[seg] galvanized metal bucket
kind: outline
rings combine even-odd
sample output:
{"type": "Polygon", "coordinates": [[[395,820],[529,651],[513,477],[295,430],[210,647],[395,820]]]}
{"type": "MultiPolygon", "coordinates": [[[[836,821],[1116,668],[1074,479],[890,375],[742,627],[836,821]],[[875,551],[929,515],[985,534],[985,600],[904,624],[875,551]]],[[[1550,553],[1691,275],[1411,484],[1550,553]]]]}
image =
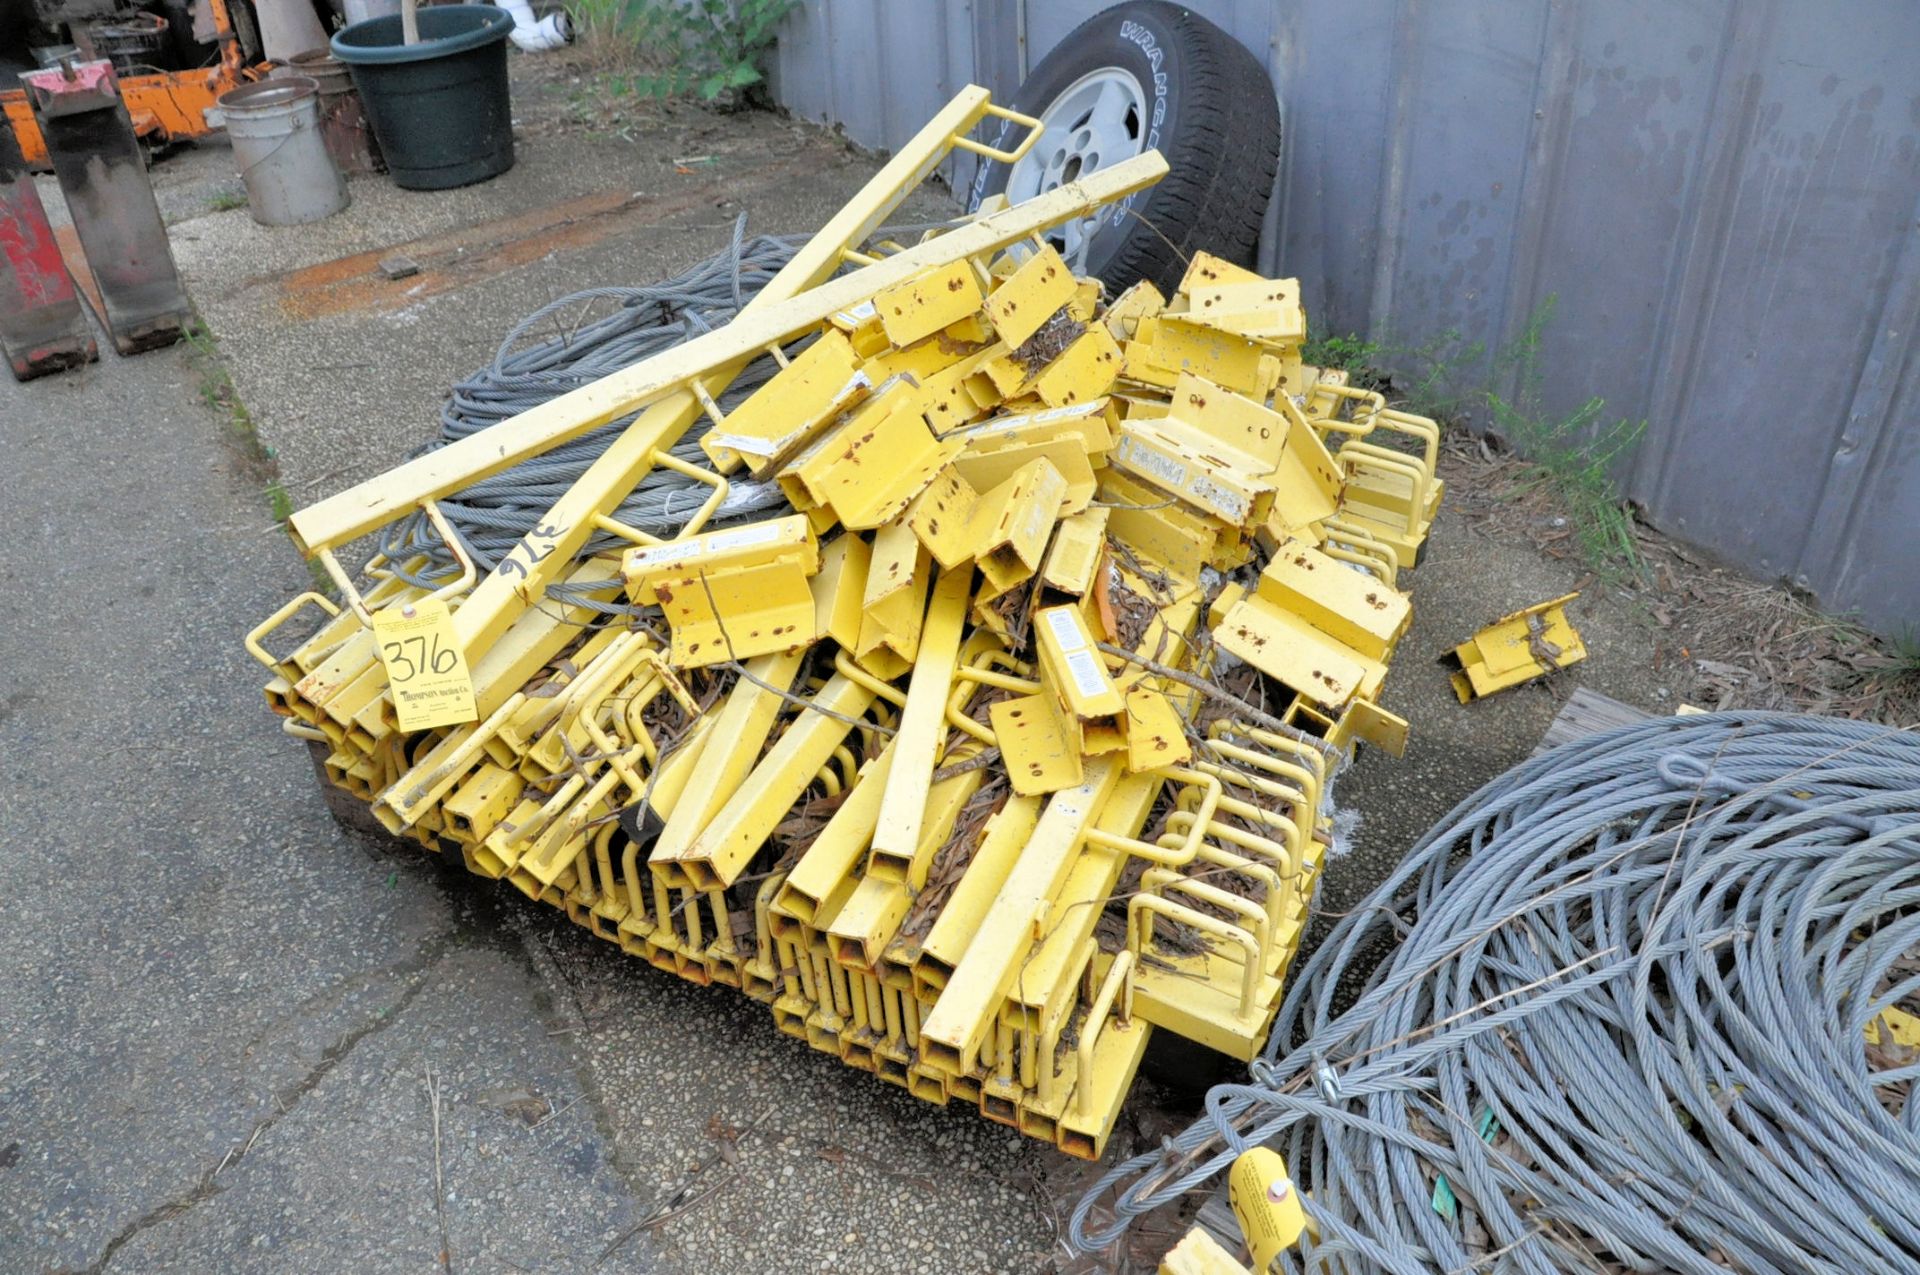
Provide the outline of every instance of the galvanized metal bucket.
{"type": "Polygon", "coordinates": [[[351,202],[346,182],[330,156],[321,131],[319,86],[312,78],[288,75],[228,91],[218,102],[248,196],[253,219],[264,225],[299,225],[321,220],[342,210],[351,202]]]}

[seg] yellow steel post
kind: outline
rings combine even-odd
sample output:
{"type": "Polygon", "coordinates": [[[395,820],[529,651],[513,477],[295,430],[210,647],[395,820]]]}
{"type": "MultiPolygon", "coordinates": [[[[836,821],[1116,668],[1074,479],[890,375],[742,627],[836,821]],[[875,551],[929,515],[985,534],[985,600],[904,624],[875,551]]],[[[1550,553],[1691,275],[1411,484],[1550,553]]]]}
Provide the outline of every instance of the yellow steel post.
{"type": "Polygon", "coordinates": [[[943,571],[934,587],[904,707],[892,745],[893,762],[872,840],[870,871],[883,860],[899,868],[886,874],[901,880],[918,851],[934,766],[945,730],[944,709],[954,681],[973,578],[971,565],[943,571]]]}

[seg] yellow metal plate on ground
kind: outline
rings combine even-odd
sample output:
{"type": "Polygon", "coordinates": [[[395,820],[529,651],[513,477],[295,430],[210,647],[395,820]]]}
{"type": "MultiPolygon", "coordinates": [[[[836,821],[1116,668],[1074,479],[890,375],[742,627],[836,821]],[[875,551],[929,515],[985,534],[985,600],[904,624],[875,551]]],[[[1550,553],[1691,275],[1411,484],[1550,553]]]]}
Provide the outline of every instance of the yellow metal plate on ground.
{"type": "Polygon", "coordinates": [[[894,347],[905,347],[952,325],[979,310],[985,297],[979,273],[969,261],[961,260],[935,268],[877,293],[873,299],[888,339],[894,347]]]}
{"type": "Polygon", "coordinates": [[[1291,539],[1278,546],[1260,578],[1257,590],[1260,599],[1294,614],[1366,658],[1384,661],[1411,620],[1411,604],[1406,596],[1380,582],[1378,577],[1352,569],[1303,540],[1291,539]]]}
{"type": "MultiPolygon", "coordinates": [[[[1370,664],[1349,649],[1296,616],[1252,598],[1241,597],[1227,605],[1212,633],[1218,645],[1317,704],[1330,708],[1342,708],[1371,682],[1377,683],[1376,668],[1383,674],[1383,667],[1370,664]]],[[[1222,594],[1221,603],[1228,603],[1228,595],[1222,594]]]]}
{"type": "Polygon", "coordinates": [[[700,446],[721,473],[728,473],[744,464],[755,477],[762,477],[875,383],[861,368],[859,358],[847,336],[831,328],[725,417],[725,425],[717,425],[700,438],[700,446]]]}
{"type": "Polygon", "coordinates": [[[680,667],[695,667],[790,649],[816,641],[823,635],[809,579],[819,566],[817,544],[804,516],[797,515],[628,551],[621,567],[635,601],[660,603],[673,633],[670,661],[680,667]]]}
{"type": "Polygon", "coordinates": [[[1035,459],[980,497],[972,524],[973,556],[993,589],[1002,593],[1035,573],[1043,561],[1049,538],[1067,493],[1066,479],[1045,458],[1035,459]]]}
{"type": "Polygon", "coordinates": [[[1237,527],[1253,526],[1264,518],[1271,505],[1272,487],[1248,472],[1212,458],[1200,450],[1160,430],[1161,421],[1128,421],[1124,424],[1112,456],[1112,463],[1176,496],[1194,508],[1237,527]]]}
{"type": "Polygon", "coordinates": [[[1579,596],[1576,592],[1514,612],[1481,630],[1452,652],[1452,660],[1460,667],[1451,680],[1457,696],[1463,704],[1584,660],[1587,653],[1582,640],[1565,613],[1565,606],[1579,596]]]}
{"type": "Polygon", "coordinates": [[[1368,700],[1356,699],[1347,708],[1345,733],[1349,736],[1369,743],[1396,758],[1404,756],[1409,737],[1409,722],[1368,700]]]}
{"type": "Polygon", "coordinates": [[[1121,371],[1122,359],[1119,347],[1103,327],[1093,327],[1077,338],[1032,381],[1033,391],[1049,405],[1059,407],[1088,402],[1107,393],[1121,371]]]}
{"type": "Polygon", "coordinates": [[[1920,1048],[1920,1019],[1901,1009],[1889,1007],[1866,1025],[1865,1032],[1868,1043],[1878,1045],[1893,1043],[1911,1049],[1920,1048]]]}

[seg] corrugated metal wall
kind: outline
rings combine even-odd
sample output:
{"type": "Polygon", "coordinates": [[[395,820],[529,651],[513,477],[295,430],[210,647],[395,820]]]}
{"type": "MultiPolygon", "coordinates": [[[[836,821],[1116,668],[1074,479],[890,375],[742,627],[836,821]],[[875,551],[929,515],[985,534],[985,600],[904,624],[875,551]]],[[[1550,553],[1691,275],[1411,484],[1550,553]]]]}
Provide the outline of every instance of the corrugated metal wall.
{"type": "MultiPolygon", "coordinates": [[[[1286,106],[1287,142],[1264,264],[1301,279],[1315,326],[1417,345],[1451,329],[1491,350],[1510,343],[1551,295],[1558,301],[1539,359],[1545,406],[1566,411],[1599,394],[1609,417],[1646,418],[1649,427],[1621,477],[1655,523],[1761,577],[1789,579],[1889,634],[1920,622],[1920,394],[1920,5],[1911,0],[1379,0],[1198,0],[1191,6],[1235,34],[1268,65],[1286,106]]],[[[808,0],[779,49],[777,90],[795,113],[844,125],[851,139],[874,148],[896,144],[969,79],[1008,95],[1030,65],[1103,4],[1082,0],[808,0]]]]}

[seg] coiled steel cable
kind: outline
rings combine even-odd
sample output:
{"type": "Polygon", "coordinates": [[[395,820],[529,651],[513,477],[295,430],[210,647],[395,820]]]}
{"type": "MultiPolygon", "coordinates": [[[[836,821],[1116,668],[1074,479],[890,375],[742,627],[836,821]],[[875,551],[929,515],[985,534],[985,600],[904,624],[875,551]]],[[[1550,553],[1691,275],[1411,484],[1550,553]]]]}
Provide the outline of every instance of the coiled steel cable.
{"type": "Polygon", "coordinates": [[[1883,1272],[1920,1270],[1920,1103],[1906,1097],[1920,1068],[1867,1049],[1866,1026],[1920,989],[1920,739],[1882,726],[1785,714],[1733,713],[1657,719],[1570,743],[1522,764],[1468,798],[1422,839],[1391,878],[1337,925],[1297,974],[1250,1082],[1210,1090],[1203,1119],[1156,1151],[1114,1167],[1074,1208],[1069,1237],[1082,1252],[1106,1247],[1139,1215],[1207,1181],[1250,1145],[1271,1144],[1286,1157],[1318,1234],[1280,1258],[1287,1271],[1474,1271],[1883,1272]]]}
{"type": "MultiPolygon", "coordinates": [[[[670,280],[643,287],[598,287],[574,293],[544,305],[514,326],[487,365],[455,384],[442,409],[438,432],[416,455],[438,449],[727,323],[795,256],[807,236],[746,236],[744,213],[735,222],[729,247],[670,280]],[[530,341],[596,299],[617,303],[612,312],[530,341]]],[[[490,571],[540,520],[635,417],[635,412],[467,488],[438,504],[482,572],[490,571]]],[[[657,467],[642,478],[611,517],[649,534],[669,536],[679,529],[710,496],[711,488],[672,470],[657,467]]],[[[437,585],[459,573],[453,557],[421,513],[393,523],[381,533],[380,550],[401,578],[418,585],[437,585]],[[424,555],[425,562],[415,569],[405,564],[424,555]]],[[[709,525],[722,526],[787,504],[776,482],[736,478],[709,525]]],[[[716,400],[729,411],[778,371],[770,355],[751,361],[716,400]]],[[[684,462],[705,463],[699,440],[711,423],[703,416],[669,451],[684,462]]],[[[958,224],[952,220],[890,225],[872,236],[883,242],[958,224]]],[[[547,592],[602,612],[623,613],[634,608],[589,598],[558,581],[547,592]]],[[[589,557],[626,543],[606,532],[590,538],[576,556],[589,557]]]]}
{"type": "MultiPolygon", "coordinates": [[[[487,365],[455,384],[442,409],[437,435],[415,454],[428,453],[729,322],[795,254],[805,237],[745,236],[745,215],[739,217],[728,249],[661,283],[640,287],[597,287],[572,294],[544,305],[514,326],[487,365]],[[569,315],[597,299],[616,303],[611,312],[542,337],[569,315]]],[[[460,491],[439,504],[481,570],[488,571],[527,534],[636,416],[635,412],[460,491]]],[[[611,516],[652,534],[670,534],[700,507],[711,490],[671,470],[656,469],[644,477],[611,516]]],[[[417,584],[435,584],[457,573],[451,554],[418,512],[384,530],[379,547],[403,578],[417,584]],[[415,571],[403,564],[424,553],[427,562],[415,571]]],[[[735,482],[715,521],[733,519],[785,503],[773,482],[735,482]]],[[[778,370],[770,356],[751,362],[718,401],[728,410],[778,370]]],[[[700,461],[703,423],[672,445],[671,454],[688,461],[700,461]]],[[[591,538],[579,557],[616,548],[622,541],[604,533],[591,538]]],[[[618,604],[575,598],[599,610],[625,610],[618,604]]],[[[548,591],[566,597],[563,582],[548,591]]]]}

